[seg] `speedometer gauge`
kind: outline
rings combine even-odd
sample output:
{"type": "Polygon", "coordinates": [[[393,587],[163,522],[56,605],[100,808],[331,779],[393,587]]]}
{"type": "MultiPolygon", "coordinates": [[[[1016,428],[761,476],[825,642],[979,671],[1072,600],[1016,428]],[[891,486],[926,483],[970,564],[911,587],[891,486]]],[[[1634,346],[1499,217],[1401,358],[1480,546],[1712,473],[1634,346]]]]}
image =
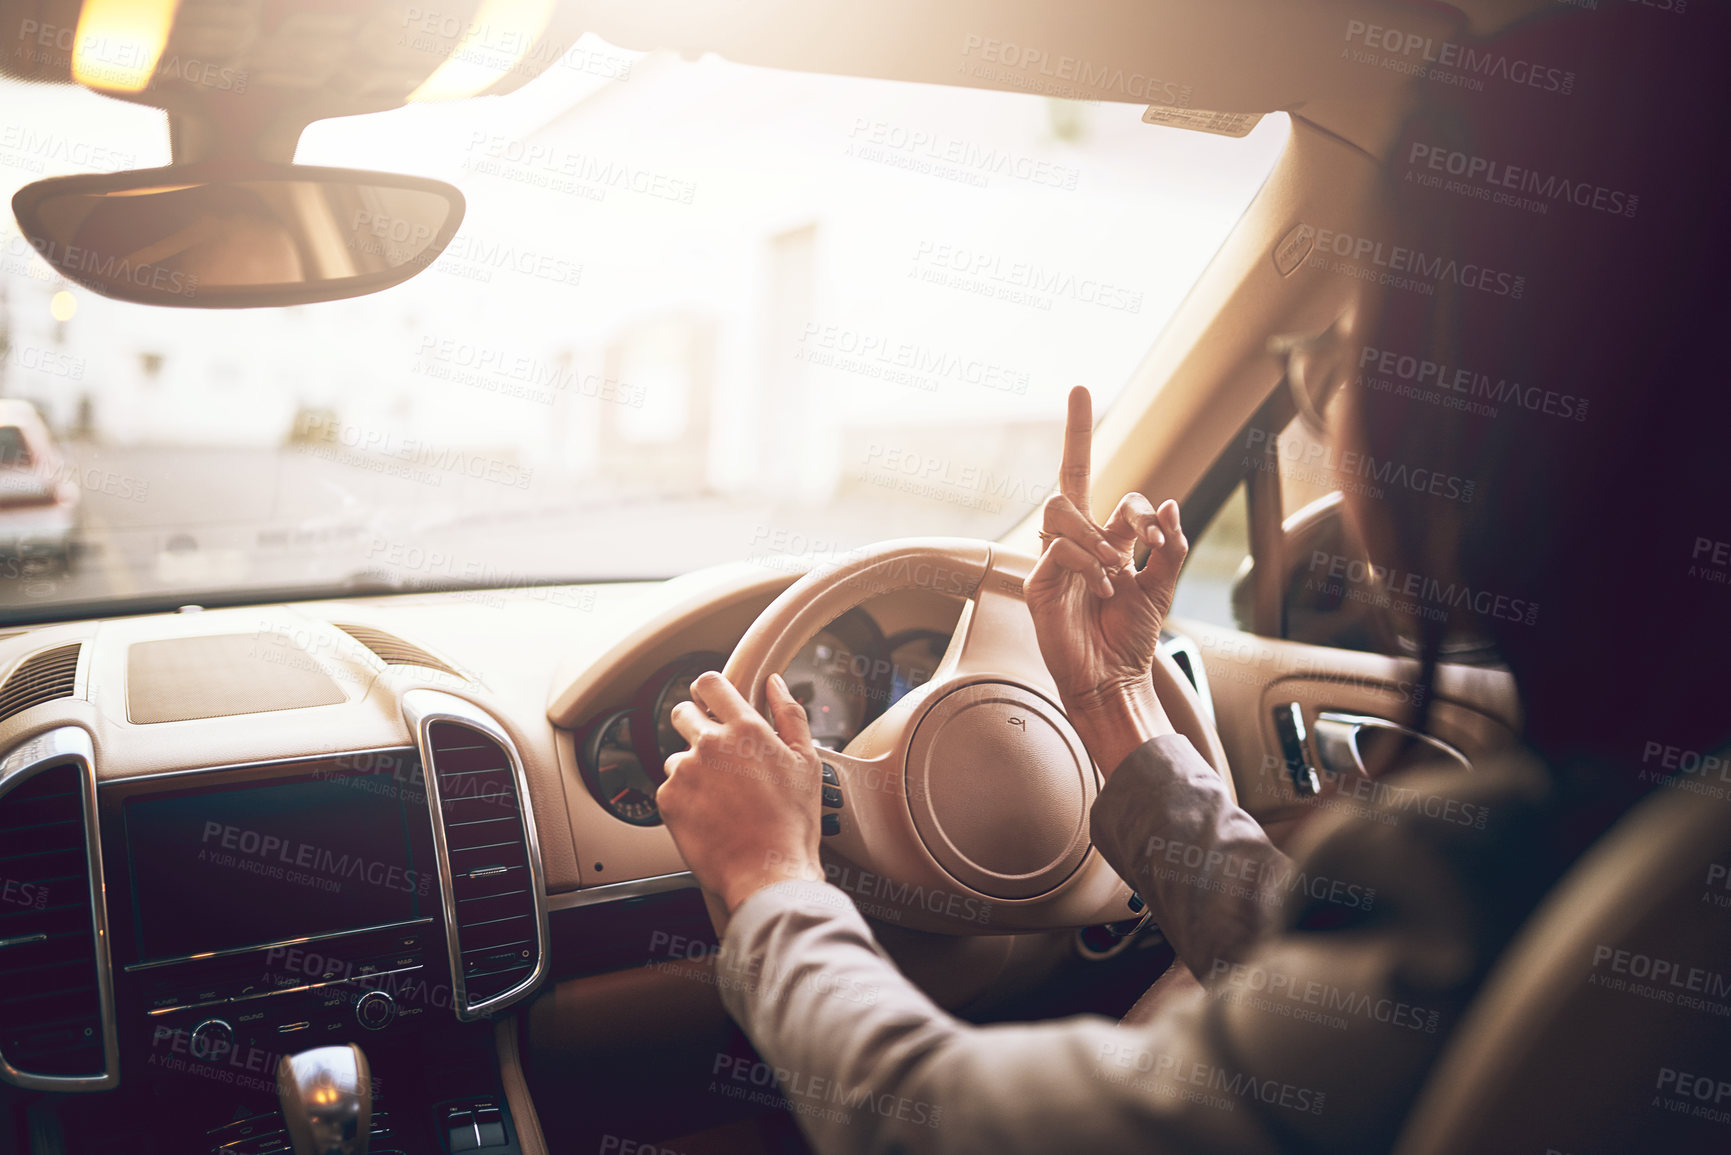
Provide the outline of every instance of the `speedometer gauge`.
{"type": "Polygon", "coordinates": [[[688,748],[688,744],[673,726],[671,713],[679,703],[691,700],[691,683],[703,673],[710,670],[720,671],[725,664],[726,654],[699,651],[688,654],[661,668],[648,681],[644,690],[651,696],[646,700],[639,698],[644,715],[652,722],[653,730],[643,752],[645,757],[658,756],[662,763],[673,754],[688,748]]]}
{"type": "Polygon", "coordinates": [[[625,710],[607,716],[589,732],[581,761],[586,783],[598,802],[613,815],[628,823],[645,826],[659,824],[660,818],[655,798],[658,783],[645,769],[633,739],[634,711],[625,710]]]}

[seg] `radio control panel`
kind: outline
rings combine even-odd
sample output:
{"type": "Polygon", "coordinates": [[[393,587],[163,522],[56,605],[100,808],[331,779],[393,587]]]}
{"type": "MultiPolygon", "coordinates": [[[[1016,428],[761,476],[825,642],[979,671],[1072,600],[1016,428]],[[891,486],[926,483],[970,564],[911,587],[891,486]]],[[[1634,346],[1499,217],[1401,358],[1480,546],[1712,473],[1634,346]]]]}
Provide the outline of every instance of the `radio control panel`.
{"type": "Polygon", "coordinates": [[[427,967],[428,953],[442,963],[443,943],[431,918],[418,925],[362,931],[311,941],[276,945],[220,957],[193,958],[152,965],[136,974],[149,1029],[151,1053],[159,1063],[167,1056],[194,1063],[248,1066],[250,1060],[337,1042],[366,1042],[410,1030],[431,1010],[450,1016],[451,997],[443,966],[427,967]]]}

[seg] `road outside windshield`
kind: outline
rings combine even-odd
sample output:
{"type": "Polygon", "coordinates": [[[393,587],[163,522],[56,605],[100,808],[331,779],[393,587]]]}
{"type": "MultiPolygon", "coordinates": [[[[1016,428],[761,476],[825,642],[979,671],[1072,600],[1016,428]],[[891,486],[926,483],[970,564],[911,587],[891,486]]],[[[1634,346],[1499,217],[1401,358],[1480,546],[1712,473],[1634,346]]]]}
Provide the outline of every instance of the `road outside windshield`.
{"type": "MultiPolygon", "coordinates": [[[[549,581],[664,576],[740,558],[791,569],[881,539],[917,534],[996,537],[1046,497],[1055,479],[1065,391],[1085,382],[1102,410],[1122,387],[1261,184],[1286,137],[1281,116],[1239,141],[1142,124],[1140,107],[793,73],[624,52],[591,39],[512,95],[315,123],[300,141],[299,162],[392,170],[450,180],[468,196],[467,219],[446,253],[419,277],[371,297],[287,309],[183,311],[112,302],[58,279],[30,250],[7,212],[0,247],[0,619],[42,617],[60,607],[268,592],[530,586],[549,581]]],[[[170,160],[163,114],[77,89],[0,83],[0,192],[52,175],[158,166],[170,160]]]]}

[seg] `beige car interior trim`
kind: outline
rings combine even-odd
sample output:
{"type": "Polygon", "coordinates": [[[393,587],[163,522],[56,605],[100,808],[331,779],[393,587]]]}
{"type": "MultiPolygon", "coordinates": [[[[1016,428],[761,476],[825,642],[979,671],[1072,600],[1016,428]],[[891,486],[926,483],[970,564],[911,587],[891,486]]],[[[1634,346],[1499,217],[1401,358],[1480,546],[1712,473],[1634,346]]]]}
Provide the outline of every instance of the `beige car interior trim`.
{"type": "Polygon", "coordinates": [[[511,1116],[516,1128],[518,1145],[522,1155],[548,1155],[548,1148],[523,1070],[520,1055],[518,1017],[514,1014],[499,1017],[495,1022],[494,1041],[500,1076],[511,1116]]]}
{"type": "Polygon", "coordinates": [[[548,910],[553,911],[576,909],[624,899],[639,898],[681,890],[698,888],[697,880],[689,870],[679,872],[590,886],[583,889],[548,896],[548,910]]]}
{"type": "MultiPolygon", "coordinates": [[[[1366,147],[1386,135],[1388,108],[1404,93],[1405,75],[1368,62],[1356,69],[1337,64],[1343,30],[1368,25],[1391,26],[1402,34],[1438,39],[1487,34],[1554,7],[1550,0],[1457,0],[1451,8],[1363,0],[1297,4],[1287,0],[1227,0],[1203,6],[1179,0],[1093,0],[1060,23],[1041,0],[950,0],[939,7],[912,0],[746,0],[719,14],[673,0],[604,2],[552,7],[522,33],[528,41],[522,61],[480,90],[489,94],[512,92],[551,64],[585,31],[628,50],[668,50],[689,61],[714,53],[744,64],[1133,104],[1186,116],[1302,112],[1328,131],[1366,147]]],[[[268,20],[213,13],[207,5],[182,5],[170,27],[167,56],[219,52],[226,66],[266,89],[293,90],[287,117],[260,129],[254,151],[288,160],[299,127],[310,120],[402,106],[447,53],[461,49],[462,16],[477,9],[477,0],[461,0],[448,23],[424,22],[409,40],[390,34],[401,18],[384,0],[355,0],[340,13],[321,13],[323,37],[270,37],[268,20]]],[[[209,155],[216,134],[203,120],[205,92],[174,70],[162,70],[140,91],[113,95],[182,113],[176,158],[185,161],[209,155]]],[[[11,75],[59,84],[73,80],[69,57],[41,52],[9,63],[11,75]]]]}
{"type": "Polygon", "coordinates": [[[546,715],[554,725],[571,729],[606,704],[600,698],[621,680],[637,685],[660,664],[664,641],[674,640],[678,654],[708,648],[731,649],[731,639],[739,633],[729,628],[737,621],[741,631],[763,607],[809,568],[809,564],[790,557],[784,570],[742,563],[699,570],[654,586],[632,616],[618,620],[619,634],[601,652],[570,656],[566,673],[552,684],[546,715]]]}
{"type": "Polygon", "coordinates": [[[795,5],[772,0],[714,9],[668,0],[640,0],[586,7],[587,29],[612,44],[634,50],[668,49],[692,60],[708,52],[749,65],[1036,94],[1079,100],[1152,104],[1228,113],[1299,112],[1316,118],[1328,131],[1368,147],[1388,139],[1391,108],[1398,106],[1410,82],[1406,75],[1368,63],[1357,69],[1338,65],[1349,22],[1397,27],[1404,33],[1445,40],[1468,29],[1486,30],[1545,6],[1544,0],[1466,0],[1472,21],[1439,5],[1423,7],[1372,0],[1296,4],[1290,0],[1093,0],[1058,19],[1043,0],[954,0],[937,6],[921,0],[811,0],[795,5]]]}
{"type": "Polygon", "coordinates": [[[1266,443],[1260,460],[1248,475],[1244,484],[1251,558],[1263,561],[1261,566],[1253,565],[1248,575],[1250,598],[1250,622],[1254,632],[1263,636],[1282,636],[1285,606],[1284,561],[1288,553],[1287,528],[1281,517],[1282,493],[1276,442],[1270,438],[1266,443]]]}
{"type": "MultiPolygon", "coordinates": [[[[1200,649],[1215,702],[1219,736],[1236,779],[1240,804],[1267,826],[1305,815],[1312,808],[1293,790],[1272,715],[1275,707],[1298,702],[1309,728],[1321,711],[1367,715],[1409,725],[1423,696],[1418,660],[1271,639],[1191,619],[1174,619],[1171,626],[1192,639],[1200,649]]],[[[1423,729],[1477,763],[1517,743],[1521,725],[1519,701],[1511,674],[1502,668],[1444,665],[1438,669],[1423,729]]]]}

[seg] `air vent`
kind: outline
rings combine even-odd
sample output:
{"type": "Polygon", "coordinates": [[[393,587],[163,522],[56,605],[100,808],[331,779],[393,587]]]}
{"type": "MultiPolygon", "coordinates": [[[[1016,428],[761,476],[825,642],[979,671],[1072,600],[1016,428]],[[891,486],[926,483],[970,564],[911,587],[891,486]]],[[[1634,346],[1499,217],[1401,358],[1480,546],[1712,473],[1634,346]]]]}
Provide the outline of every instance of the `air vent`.
{"type": "Polygon", "coordinates": [[[332,623],[336,628],[347,633],[386,664],[422,667],[460,677],[457,671],[428,652],[385,631],[358,625],[332,623]]]}
{"type": "Polygon", "coordinates": [[[523,991],[539,973],[543,932],[538,880],[511,757],[498,741],[473,727],[438,719],[428,724],[426,740],[442,818],[451,880],[446,913],[457,942],[451,964],[461,972],[459,1011],[467,1017],[481,1015],[508,996],[523,991]]]}
{"type": "Polygon", "coordinates": [[[72,643],[35,654],[24,660],[0,687],[0,722],[42,702],[73,696],[81,643],[72,643]]]}
{"type": "Polygon", "coordinates": [[[101,1079],[105,1072],[104,1037],[81,782],[83,772],[80,766],[64,764],[41,771],[0,798],[0,1056],[24,1075],[57,1079],[101,1079]]]}

